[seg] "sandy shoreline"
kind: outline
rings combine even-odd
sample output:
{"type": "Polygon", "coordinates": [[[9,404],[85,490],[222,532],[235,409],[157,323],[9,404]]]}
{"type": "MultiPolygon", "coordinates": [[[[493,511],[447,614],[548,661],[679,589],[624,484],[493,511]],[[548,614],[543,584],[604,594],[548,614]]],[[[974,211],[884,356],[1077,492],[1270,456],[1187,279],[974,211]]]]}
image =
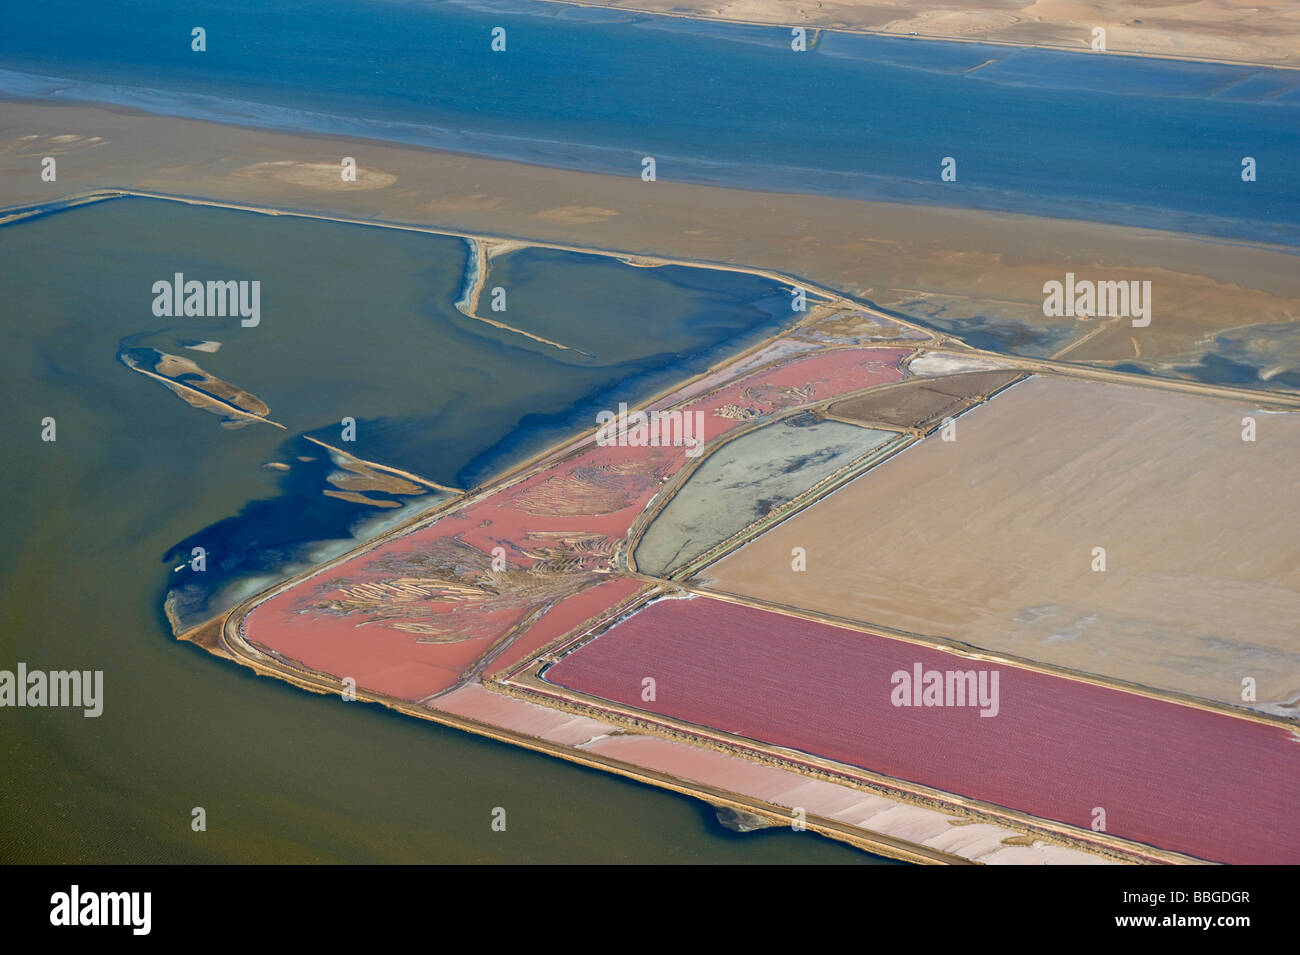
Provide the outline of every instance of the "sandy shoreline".
{"type": "MultiPolygon", "coordinates": [[[[30,205],[96,189],[130,189],[357,219],[372,219],[484,235],[774,271],[853,295],[904,315],[943,314],[957,333],[993,322],[1049,336],[1071,350],[1070,360],[1102,364],[1139,360],[1160,367],[1194,365],[1215,346],[1213,337],[1231,329],[1293,321],[1300,316],[1300,273],[1290,250],[1158,231],[1002,213],[745,191],[554,169],[375,142],[281,133],[152,115],[125,109],[9,100],[0,126],[0,207],[30,205]],[[1161,309],[1147,328],[1043,317],[1042,285],[1069,272],[1152,282],[1161,309]],[[345,156],[357,157],[360,183],[379,177],[383,186],[359,189],[323,172],[345,156]],[[56,137],[79,137],[61,148],[58,183],[41,182],[39,161],[56,137]]],[[[1300,360],[1285,340],[1261,344],[1270,363],[1289,368],[1300,360]]]]}
{"type": "Polygon", "coordinates": [[[1300,68],[1300,11],[1283,1],[1205,0],[1195,3],[1155,5],[1129,0],[963,0],[827,0],[812,7],[795,6],[776,0],[552,0],[577,5],[722,22],[757,24],[930,40],[959,41],[1071,51],[1091,51],[1093,28],[1105,29],[1107,52],[1150,57],[1300,68]]]}

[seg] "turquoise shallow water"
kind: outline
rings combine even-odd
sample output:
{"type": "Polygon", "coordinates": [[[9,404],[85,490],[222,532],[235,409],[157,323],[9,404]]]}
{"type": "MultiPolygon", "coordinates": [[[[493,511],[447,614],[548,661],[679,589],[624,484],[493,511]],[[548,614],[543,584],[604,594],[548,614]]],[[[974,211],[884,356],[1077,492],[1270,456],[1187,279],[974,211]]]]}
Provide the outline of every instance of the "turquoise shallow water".
{"type": "Polygon", "coordinates": [[[0,91],[34,97],[119,103],[164,113],[263,126],[387,139],[535,163],[639,176],[642,156],[655,156],[660,179],[1015,211],[1300,244],[1300,82],[1293,71],[828,33],[807,53],[793,53],[784,28],[706,23],[521,0],[337,0],[265,2],[250,17],[246,2],[215,0],[178,7],[163,0],[140,0],[129,5],[55,0],[9,8],[0,56],[0,91]],[[207,30],[207,51],[191,52],[189,31],[198,24],[207,30]],[[958,181],[939,181],[941,158],[958,159],[958,181]],[[1258,160],[1258,182],[1240,181],[1243,156],[1258,160]],[[490,50],[491,29],[507,30],[506,52],[490,50]]]}
{"type": "MultiPolygon", "coordinates": [[[[506,348],[461,326],[449,304],[460,291],[465,243],[447,239],[353,227],[136,200],[117,200],[0,229],[0,313],[7,341],[0,358],[7,412],[0,421],[6,460],[0,479],[5,547],[0,550],[0,669],[98,669],[104,672],[104,713],[96,720],[64,709],[0,709],[5,781],[0,788],[0,860],[7,862],[292,862],[575,861],[870,862],[871,856],[786,830],[735,837],[698,803],[366,706],[313,696],[248,672],[171,638],[162,610],[164,590],[181,577],[165,557],[180,543],[199,538],[209,545],[211,575],[238,578],[251,554],[301,560],[308,535],[346,538],[374,510],[323,497],[328,468],[299,436],[352,410],[360,424],[357,445],[367,455],[395,455],[409,446],[416,464],[451,478],[540,415],[542,436],[624,368],[611,349],[605,367],[556,366],[536,351],[506,348]],[[258,423],[233,431],[115,359],[123,340],[141,336],[262,397],[287,432],[258,423]],[[151,312],[150,284],[177,271],[200,277],[262,280],[262,324],[246,330],[230,319],[159,320],[151,312]],[[475,424],[448,437],[458,393],[474,396],[475,424]],[[339,256],[368,259],[369,285],[338,274],[339,256]],[[216,353],[187,350],[175,342],[219,339],[216,353]],[[488,827],[495,806],[508,809],[506,833],[488,827]],[[208,832],[190,831],[191,810],[206,809],[208,832]],[[39,440],[44,417],[56,418],[57,441],[39,440]],[[263,465],[288,460],[287,473],[263,465]]],[[[766,290],[730,288],[737,321],[728,331],[740,342],[774,316],[743,307],[745,293],[764,299],[766,290]]],[[[724,345],[712,339],[677,339],[686,359],[724,345]]]]}

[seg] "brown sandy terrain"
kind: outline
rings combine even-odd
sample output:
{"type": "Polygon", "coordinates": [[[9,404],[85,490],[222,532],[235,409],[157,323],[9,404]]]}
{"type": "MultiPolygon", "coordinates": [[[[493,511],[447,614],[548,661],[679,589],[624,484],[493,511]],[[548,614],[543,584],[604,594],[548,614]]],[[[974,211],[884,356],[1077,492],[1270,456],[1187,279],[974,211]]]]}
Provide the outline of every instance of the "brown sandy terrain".
{"type": "Polygon", "coordinates": [[[392,508],[401,506],[399,501],[379,500],[370,498],[358,492],[348,491],[324,490],[323,495],[356,503],[369,505],[384,508],[392,508]]]}
{"type": "Polygon", "coordinates": [[[869,426],[880,425],[927,431],[945,417],[954,417],[989,395],[1009,385],[1018,377],[1015,373],[995,372],[977,372],[945,378],[910,380],[830,405],[827,410],[832,417],[869,426]]]}
{"type": "MultiPolygon", "coordinates": [[[[315,189],[332,190],[337,182],[342,184],[340,164],[324,162],[312,163],[283,160],[274,162],[258,163],[242,168],[235,174],[241,177],[256,180],[270,180],[293,186],[303,186],[315,189]]],[[[396,177],[391,174],[358,167],[355,180],[346,184],[353,191],[385,188],[393,183],[396,177]]]]}
{"type": "Polygon", "coordinates": [[[373,498],[364,492],[375,491],[396,495],[416,496],[428,493],[429,488],[404,479],[387,470],[382,470],[345,452],[332,450],[332,457],[338,468],[327,476],[327,480],[335,489],[323,489],[323,495],[382,508],[392,508],[401,506],[401,502],[383,498],[373,498]]]}
{"type": "Polygon", "coordinates": [[[1088,51],[1094,27],[1106,29],[1107,51],[1172,57],[1295,66],[1300,63],[1300,7],[1286,0],[1010,0],[819,0],[792,4],[785,0],[564,0],[589,5],[655,13],[787,26],[999,43],[1088,51]]]}
{"type": "Polygon", "coordinates": [[[152,362],[153,368],[129,355],[122,355],[121,360],[131,369],[160,382],[188,404],[224,418],[221,426],[232,429],[242,427],[251,422],[264,422],[283,429],[283,425],[268,418],[270,408],[258,397],[206,372],[192,360],[158,351],[157,358],[152,362]]]}
{"type": "Polygon", "coordinates": [[[792,331],[789,337],[800,342],[857,344],[904,339],[913,340],[923,340],[928,337],[916,329],[905,327],[883,319],[879,314],[856,309],[842,309],[833,303],[823,306],[815,306],[812,312],[814,319],[792,331]],[[824,317],[815,317],[818,309],[822,310],[824,317]]]}
{"type": "Polygon", "coordinates": [[[269,407],[258,397],[206,372],[190,359],[161,352],[152,371],[171,379],[184,379],[189,386],[209,393],[248,413],[263,417],[269,414],[269,407]]]}
{"type": "MultiPolygon", "coordinates": [[[[1106,362],[1177,357],[1190,362],[1226,329],[1300,319],[1300,273],[1291,254],[1269,248],[1155,231],[1016,215],[726,189],[559,170],[384,144],[286,134],[157,116],[121,109],[8,101],[0,121],[0,207],[40,203],[96,189],[124,188],[495,235],[650,255],[745,265],[795,275],[889,307],[943,295],[949,316],[994,314],[1061,333],[1063,343],[1089,337],[1070,359],[1106,362]],[[1094,279],[1152,280],[1153,317],[1149,327],[1043,318],[1043,282],[1062,279],[1067,269],[1094,279]],[[64,135],[103,144],[60,159],[58,183],[42,183],[38,159],[12,147],[28,138],[64,135]],[[367,179],[393,178],[387,186],[366,189],[314,171],[352,155],[367,179]],[[305,167],[301,176],[287,172],[286,163],[305,167]]],[[[1282,342],[1280,365],[1297,363],[1282,342]]]]}
{"type": "Polygon", "coordinates": [[[1296,514],[1295,449],[1300,441],[1300,414],[1270,414],[1216,399],[1042,376],[1020,383],[959,419],[955,442],[933,435],[702,572],[710,587],[773,602],[1213,700],[1242,705],[1242,681],[1249,676],[1258,684],[1257,708],[1294,717],[1300,693],[1300,654],[1295,645],[1295,621],[1300,618],[1300,534],[1296,514]],[[796,545],[807,549],[807,572],[792,573],[790,555],[796,545]],[[1242,441],[1244,416],[1257,418],[1257,441],[1242,441]],[[1096,546],[1106,549],[1105,572],[1092,570],[1096,546]]]}
{"type": "Polygon", "coordinates": [[[59,156],[95,148],[105,145],[105,141],[99,137],[65,133],[40,135],[36,134],[29,134],[6,140],[0,147],[0,155],[11,160],[30,160],[34,159],[38,162],[45,156],[59,156]]]}

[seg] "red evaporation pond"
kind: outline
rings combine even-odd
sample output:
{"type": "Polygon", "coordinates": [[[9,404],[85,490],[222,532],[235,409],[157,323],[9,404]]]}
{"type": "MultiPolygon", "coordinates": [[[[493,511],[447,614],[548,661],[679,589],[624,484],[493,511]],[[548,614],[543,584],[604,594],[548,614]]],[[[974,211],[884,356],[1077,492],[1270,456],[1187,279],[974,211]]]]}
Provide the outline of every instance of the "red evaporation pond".
{"type": "Polygon", "coordinates": [[[586,694],[756,740],[778,745],[1087,829],[1097,809],[1105,810],[1106,832],[1213,861],[1269,864],[1300,863],[1300,742],[1287,729],[1020,668],[969,659],[905,642],[709,598],[658,600],[546,670],[547,680],[586,694]],[[913,673],[918,662],[924,671],[998,671],[997,714],[982,717],[978,706],[900,706],[893,701],[895,672],[913,673]],[[645,677],[655,678],[656,700],[641,700],[645,677]]]}

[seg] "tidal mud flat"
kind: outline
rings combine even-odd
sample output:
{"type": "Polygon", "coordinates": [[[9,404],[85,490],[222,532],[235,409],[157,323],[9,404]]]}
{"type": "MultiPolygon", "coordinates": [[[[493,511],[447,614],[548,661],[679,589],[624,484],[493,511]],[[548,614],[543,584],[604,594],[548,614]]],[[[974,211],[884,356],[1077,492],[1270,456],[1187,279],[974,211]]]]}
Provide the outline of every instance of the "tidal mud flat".
{"type": "Polygon", "coordinates": [[[1300,196],[1293,176],[1300,94],[1296,71],[1249,67],[824,33],[805,53],[791,51],[789,28],[705,23],[679,17],[610,15],[551,3],[370,3],[363,0],[321,0],[319,16],[303,19],[274,6],[250,24],[235,4],[215,3],[205,11],[214,41],[199,59],[178,39],[165,0],[143,0],[127,14],[55,0],[39,13],[18,9],[0,60],[0,90],[14,96],[98,102],[184,117],[308,133],[409,143],[419,147],[639,179],[646,156],[656,161],[657,178],[733,188],[948,206],[1106,222],[1300,246],[1300,196]],[[1063,129],[1087,131],[1091,148],[1064,161],[1057,146],[1063,129]],[[1244,190],[1239,175],[1243,155],[1254,156],[1272,171],[1244,190]],[[490,48],[491,29],[515,37],[502,56],[490,48]],[[810,103],[830,136],[808,137],[810,103]],[[939,176],[944,156],[961,161],[955,180],[939,176]],[[655,81],[647,83],[639,63],[658,63],[655,81]],[[348,18],[358,29],[338,33],[335,18],[348,18]],[[215,42],[232,34],[256,43],[215,42]],[[1201,143],[1193,158],[1180,146],[1201,143]],[[603,78],[594,91],[586,77],[603,78]]]}

